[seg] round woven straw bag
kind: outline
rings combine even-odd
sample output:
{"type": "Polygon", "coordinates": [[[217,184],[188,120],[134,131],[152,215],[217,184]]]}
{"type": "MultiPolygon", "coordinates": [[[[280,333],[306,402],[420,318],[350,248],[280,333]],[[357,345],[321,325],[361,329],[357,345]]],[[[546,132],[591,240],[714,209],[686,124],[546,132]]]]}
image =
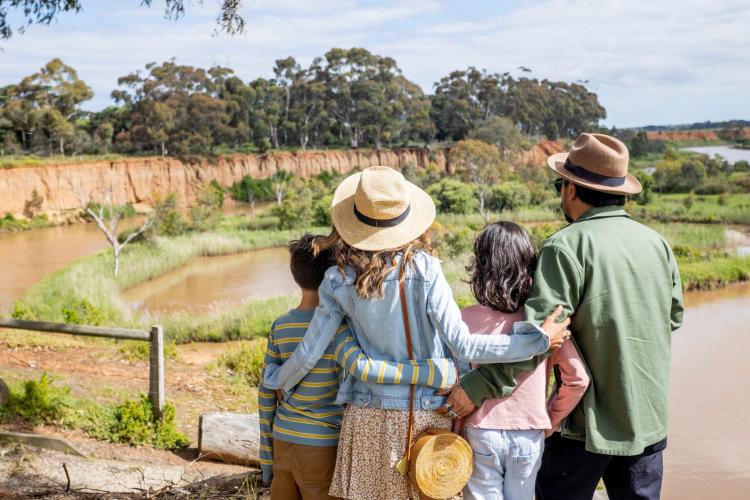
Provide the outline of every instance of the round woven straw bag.
{"type": "Polygon", "coordinates": [[[444,429],[428,429],[417,437],[411,447],[409,463],[409,476],[412,483],[422,496],[433,499],[445,499],[457,496],[467,483],[472,473],[473,467],[473,455],[471,447],[462,437],[455,433],[444,429]]]}

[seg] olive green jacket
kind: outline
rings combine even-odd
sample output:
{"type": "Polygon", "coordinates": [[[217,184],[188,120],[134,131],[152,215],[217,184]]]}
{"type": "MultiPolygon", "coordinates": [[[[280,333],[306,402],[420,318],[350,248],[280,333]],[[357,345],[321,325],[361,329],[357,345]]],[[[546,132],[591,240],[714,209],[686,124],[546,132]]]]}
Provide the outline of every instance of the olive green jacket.
{"type": "MultiPolygon", "coordinates": [[[[538,324],[560,303],[568,315],[573,315],[570,329],[590,372],[592,382],[583,399],[561,426],[562,436],[585,441],[587,450],[597,453],[628,456],[640,454],[644,448],[665,438],[667,434],[671,333],[681,326],[683,315],[682,286],[676,261],[670,246],[658,233],[632,220],[621,207],[609,206],[591,209],[578,219],[550,237],[541,248],[531,294],[525,305],[527,319],[538,324]]],[[[462,377],[460,384],[477,406],[485,399],[507,394],[509,386],[515,386],[514,376],[524,368],[524,362],[511,365],[483,365],[462,377]]],[[[539,360],[532,360],[525,363],[532,368],[539,360]]]]}

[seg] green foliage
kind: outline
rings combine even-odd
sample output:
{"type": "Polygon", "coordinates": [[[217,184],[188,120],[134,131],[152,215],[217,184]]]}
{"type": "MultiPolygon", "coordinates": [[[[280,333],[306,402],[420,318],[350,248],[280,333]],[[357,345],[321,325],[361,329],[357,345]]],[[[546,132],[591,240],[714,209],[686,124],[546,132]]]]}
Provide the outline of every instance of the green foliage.
{"type": "Polygon", "coordinates": [[[173,193],[164,198],[156,200],[154,206],[154,219],[152,225],[147,231],[147,238],[152,239],[157,236],[175,237],[183,234],[187,232],[188,226],[177,207],[177,198],[173,193]]]}
{"type": "Polygon", "coordinates": [[[65,323],[87,325],[95,326],[104,324],[106,320],[106,313],[94,305],[85,298],[84,299],[68,301],[62,308],[62,316],[65,323]]]}
{"type": "Polygon", "coordinates": [[[172,403],[166,402],[163,412],[163,418],[161,422],[155,422],[148,395],[143,394],[138,400],[127,400],[112,409],[110,424],[110,428],[105,430],[107,437],[110,441],[134,445],[150,444],[158,448],[181,448],[188,445],[189,441],[185,435],[177,430],[175,421],[176,411],[172,403]]]}
{"type": "Polygon", "coordinates": [[[23,385],[23,393],[17,393],[11,389],[9,401],[5,407],[0,407],[0,417],[4,420],[16,415],[34,424],[45,423],[52,423],[62,419],[70,405],[69,388],[60,388],[52,385],[52,381],[45,371],[38,381],[34,380],[26,381],[23,385]]]}
{"type": "Polygon", "coordinates": [[[482,141],[486,143],[494,145],[501,150],[511,150],[519,147],[522,139],[520,131],[512,121],[507,117],[495,115],[487,119],[479,121],[474,129],[468,132],[468,138],[482,141]]]}
{"type": "Polygon", "coordinates": [[[691,193],[690,192],[683,200],[683,204],[688,211],[695,203],[695,196],[691,193]]]}
{"type": "Polygon", "coordinates": [[[317,226],[332,226],[331,209],[333,195],[331,194],[323,197],[315,201],[313,208],[313,224],[317,226]]]}
{"type": "Polygon", "coordinates": [[[216,226],[220,219],[221,215],[220,211],[223,205],[224,199],[224,188],[215,181],[211,182],[203,186],[198,197],[197,204],[191,208],[190,213],[193,227],[199,230],[206,230],[216,226]]]}
{"type": "Polygon", "coordinates": [[[633,174],[640,182],[643,190],[639,193],[630,197],[630,199],[641,205],[646,205],[652,200],[652,191],[654,183],[653,177],[641,171],[637,171],[633,174]]]}
{"type": "Polygon", "coordinates": [[[254,386],[258,386],[262,380],[262,372],[264,364],[264,358],[266,347],[266,339],[258,339],[253,341],[243,342],[237,347],[235,347],[222,354],[219,361],[221,365],[242,376],[249,385],[254,386]]]}
{"type": "Polygon", "coordinates": [[[472,185],[455,179],[445,178],[427,188],[427,192],[432,197],[438,211],[442,213],[461,214],[466,214],[471,213],[477,210],[478,206],[477,200],[472,185]]]}
{"type": "Polygon", "coordinates": [[[715,257],[710,259],[702,259],[692,262],[680,263],[680,272],[684,288],[689,290],[698,288],[702,289],[722,286],[731,283],[750,279],[750,257],[731,257],[717,258],[715,257]]]}
{"type": "Polygon", "coordinates": [[[516,210],[530,203],[532,195],[531,190],[525,184],[518,182],[513,181],[506,182],[492,186],[490,197],[488,201],[488,208],[495,211],[516,210]]]}

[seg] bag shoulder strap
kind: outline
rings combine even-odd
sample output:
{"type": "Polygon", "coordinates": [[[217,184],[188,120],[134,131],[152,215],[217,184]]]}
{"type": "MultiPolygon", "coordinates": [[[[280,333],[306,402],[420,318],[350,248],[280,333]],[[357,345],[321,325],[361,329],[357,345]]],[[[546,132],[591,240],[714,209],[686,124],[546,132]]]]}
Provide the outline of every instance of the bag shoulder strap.
{"type": "MultiPolygon", "coordinates": [[[[404,265],[402,261],[402,267],[399,279],[400,298],[404,327],[406,344],[408,355],[410,360],[414,360],[410,328],[404,283],[404,265]]],[[[407,434],[406,445],[407,475],[408,475],[410,455],[412,440],[414,413],[414,397],[415,387],[412,383],[410,386],[409,409],[407,434]]]]}

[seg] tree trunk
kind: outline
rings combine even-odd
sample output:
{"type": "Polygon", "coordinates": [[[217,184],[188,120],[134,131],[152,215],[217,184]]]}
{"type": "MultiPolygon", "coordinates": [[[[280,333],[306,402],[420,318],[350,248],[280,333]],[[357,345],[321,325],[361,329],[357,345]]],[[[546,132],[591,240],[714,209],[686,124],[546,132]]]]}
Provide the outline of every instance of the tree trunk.
{"type": "Polygon", "coordinates": [[[254,218],[255,218],[256,213],[255,212],[255,201],[254,199],[250,201],[251,209],[251,217],[254,218]]]}
{"type": "Polygon", "coordinates": [[[161,142],[161,156],[164,157],[166,156],[166,149],[165,142],[161,142]]]}
{"type": "Polygon", "coordinates": [[[259,458],[259,440],[260,442],[258,415],[257,414],[207,413],[200,416],[199,423],[199,441],[198,445],[199,459],[219,460],[224,462],[245,465],[257,465],[259,458]]]}
{"type": "Polygon", "coordinates": [[[113,273],[115,277],[118,277],[119,271],[119,269],[120,249],[114,249],[113,256],[114,254],[113,261],[113,273]]]}
{"type": "Polygon", "coordinates": [[[61,137],[59,140],[59,147],[60,153],[63,157],[65,155],[64,146],[64,138],[61,137]]]}

